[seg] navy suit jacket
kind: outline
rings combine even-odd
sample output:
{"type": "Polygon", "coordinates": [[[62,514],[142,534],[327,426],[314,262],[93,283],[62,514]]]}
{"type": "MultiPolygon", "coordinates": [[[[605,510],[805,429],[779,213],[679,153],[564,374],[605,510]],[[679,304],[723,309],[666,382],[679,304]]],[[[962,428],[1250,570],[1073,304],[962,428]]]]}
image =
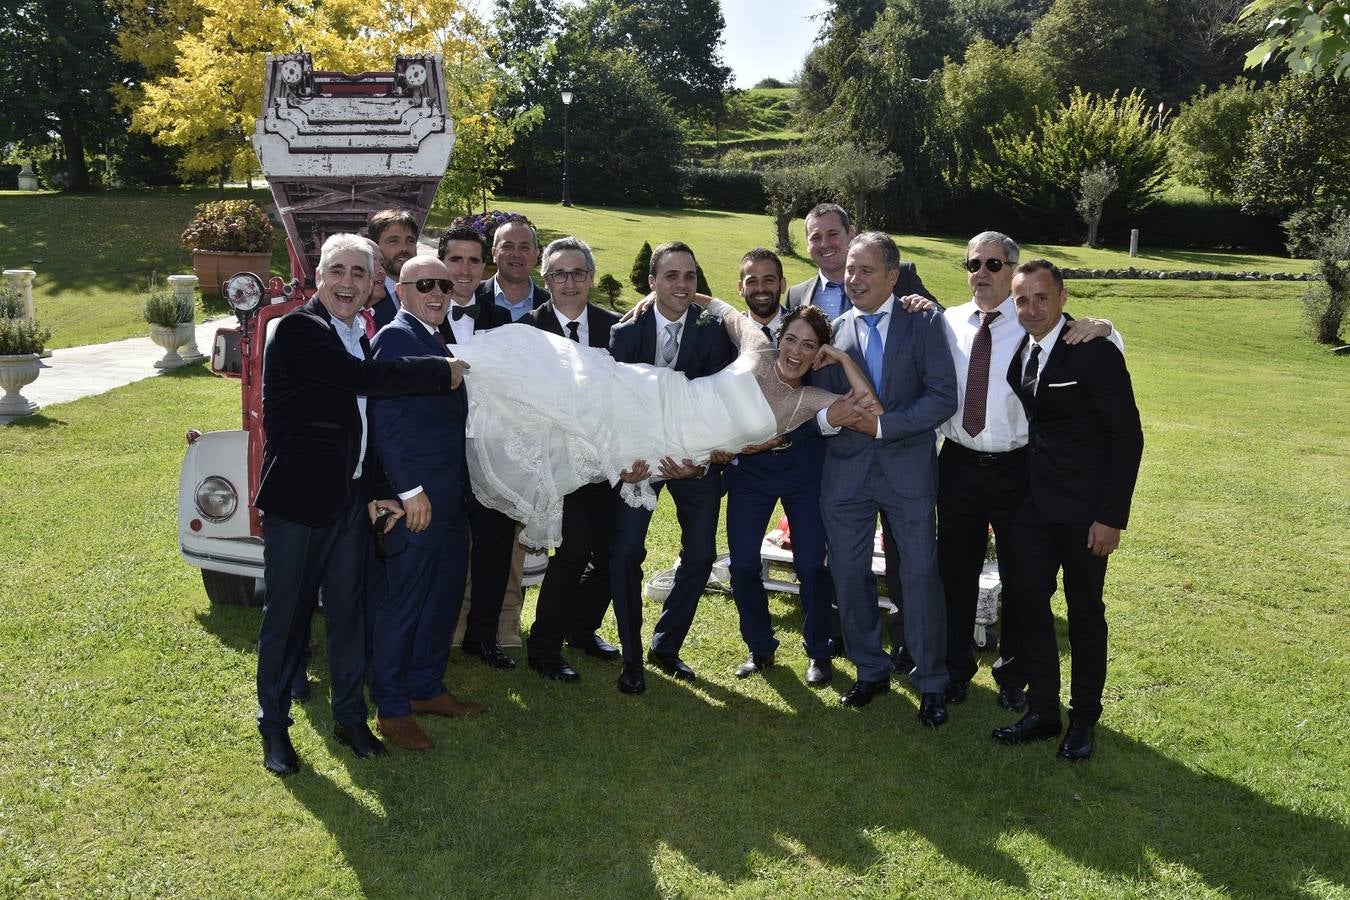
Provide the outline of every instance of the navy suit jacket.
{"type": "Polygon", "coordinates": [[[395,298],[388,296],[371,308],[371,311],[375,325],[377,331],[391,323],[401,307],[395,298]]]}
{"type": "MultiPolygon", "coordinates": [[[[720,318],[712,316],[701,325],[698,320],[705,310],[697,304],[690,304],[683,320],[679,348],[673,368],[692,379],[716,373],[736,358],[738,350],[727,335],[720,318]]],[[[633,320],[614,326],[610,333],[609,347],[612,356],[617,362],[655,364],[658,345],[655,323],[655,312],[651,308],[633,320]]]]}
{"type": "MultiPolygon", "coordinates": [[[[421,485],[432,506],[432,523],[423,533],[406,535],[412,544],[435,545],[444,539],[451,522],[464,519],[466,497],[465,428],[467,405],[463,388],[447,393],[423,393],[371,400],[369,405],[377,451],[394,494],[401,493],[421,485]]],[[[376,360],[422,355],[450,356],[408,309],[401,309],[392,322],[377,334],[372,346],[376,360]]]]}
{"type": "MultiPolygon", "coordinates": [[[[902,297],[912,294],[918,294],[923,296],[942,307],[935,297],[926,288],[918,274],[916,266],[913,262],[900,262],[899,278],[894,290],[895,296],[902,297]]],[[[789,288],[785,307],[790,310],[804,304],[810,305],[819,286],[819,271],[812,278],[789,288]]],[[[842,312],[846,312],[852,308],[852,304],[845,293],[842,304],[842,312]]]]}
{"type": "MultiPolygon", "coordinates": [[[[907,314],[896,302],[892,307],[883,356],[883,379],[877,391],[884,410],[881,420],[882,440],[847,429],[826,440],[822,503],[866,494],[865,482],[874,460],[880,463],[889,486],[903,499],[934,498],[937,488],[935,429],[956,411],[958,397],[956,375],[941,314],[935,310],[907,314]]],[[[865,373],[868,368],[857,339],[853,315],[846,313],[834,322],[834,345],[849,354],[865,373]]],[[[850,386],[841,368],[835,364],[813,374],[813,383],[835,393],[845,393],[850,386]]]]}
{"type": "Polygon", "coordinates": [[[1099,339],[1072,345],[1066,344],[1063,331],[1039,375],[1034,396],[1021,392],[1022,354],[1031,336],[1024,337],[1008,368],[1007,378],[1025,408],[1029,422],[1029,483],[1022,507],[1030,507],[1039,521],[1066,524],[1100,523],[1122,529],[1127,527],[1131,501],[1143,450],[1143,433],[1123,355],[1110,341],[1099,339]]]}
{"type": "MultiPolygon", "coordinates": [[[[329,313],[316,297],[281,318],[264,351],[263,401],[265,438],[259,488],[255,503],[262,511],[311,527],[325,527],[350,506],[355,490],[370,498],[377,488],[380,468],[369,437],[359,485],[352,477],[360,454],[361,422],[356,396],[390,396],[410,391],[447,393],[450,389],[450,370],[441,359],[359,360],[352,357],[334,330],[329,313]]],[[[426,349],[409,355],[428,356],[426,349]]]]}

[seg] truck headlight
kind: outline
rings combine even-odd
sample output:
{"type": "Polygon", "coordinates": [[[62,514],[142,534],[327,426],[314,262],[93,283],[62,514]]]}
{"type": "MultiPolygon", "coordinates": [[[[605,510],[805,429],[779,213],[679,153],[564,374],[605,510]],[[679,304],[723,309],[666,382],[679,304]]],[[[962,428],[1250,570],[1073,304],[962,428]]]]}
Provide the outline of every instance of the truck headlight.
{"type": "Polygon", "coordinates": [[[238,507],[238,494],[231,482],[221,476],[208,476],[197,487],[195,499],[197,509],[203,517],[213,522],[221,522],[230,518],[238,507]]]}

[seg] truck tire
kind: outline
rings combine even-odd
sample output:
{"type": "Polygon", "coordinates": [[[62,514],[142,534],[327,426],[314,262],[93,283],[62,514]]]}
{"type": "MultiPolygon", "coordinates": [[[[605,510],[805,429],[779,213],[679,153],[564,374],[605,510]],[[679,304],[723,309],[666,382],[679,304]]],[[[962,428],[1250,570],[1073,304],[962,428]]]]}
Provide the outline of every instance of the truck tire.
{"type": "Polygon", "coordinates": [[[261,606],[262,599],[257,590],[257,578],[229,574],[205,569],[201,570],[204,587],[210,601],[215,604],[248,607],[261,606]]]}

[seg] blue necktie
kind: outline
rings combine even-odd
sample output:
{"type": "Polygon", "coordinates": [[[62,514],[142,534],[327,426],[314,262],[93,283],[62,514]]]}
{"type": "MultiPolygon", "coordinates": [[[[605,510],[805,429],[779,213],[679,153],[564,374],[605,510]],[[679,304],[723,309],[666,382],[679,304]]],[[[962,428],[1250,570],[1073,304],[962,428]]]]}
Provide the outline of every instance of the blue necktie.
{"type": "Polygon", "coordinates": [[[867,346],[864,354],[870,378],[876,391],[880,396],[883,361],[883,353],[882,340],[876,324],[887,314],[875,313],[858,317],[868,326],[867,346]]]}

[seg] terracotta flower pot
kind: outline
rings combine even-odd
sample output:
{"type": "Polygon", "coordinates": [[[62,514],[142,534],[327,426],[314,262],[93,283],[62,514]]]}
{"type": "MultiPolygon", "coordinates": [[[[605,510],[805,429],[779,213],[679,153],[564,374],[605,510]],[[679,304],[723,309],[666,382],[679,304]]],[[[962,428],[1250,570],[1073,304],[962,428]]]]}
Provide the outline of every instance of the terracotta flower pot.
{"type": "Polygon", "coordinates": [[[0,355],[0,386],[4,391],[4,395],[0,399],[0,416],[22,416],[31,414],[39,408],[37,404],[22,396],[21,389],[36,380],[40,373],[41,367],[38,354],[0,355]]]}
{"type": "Polygon", "coordinates": [[[199,280],[199,288],[204,295],[220,296],[224,280],[242,272],[251,272],[258,275],[266,284],[270,278],[271,253],[247,253],[224,251],[193,250],[194,272],[199,280]]]}

